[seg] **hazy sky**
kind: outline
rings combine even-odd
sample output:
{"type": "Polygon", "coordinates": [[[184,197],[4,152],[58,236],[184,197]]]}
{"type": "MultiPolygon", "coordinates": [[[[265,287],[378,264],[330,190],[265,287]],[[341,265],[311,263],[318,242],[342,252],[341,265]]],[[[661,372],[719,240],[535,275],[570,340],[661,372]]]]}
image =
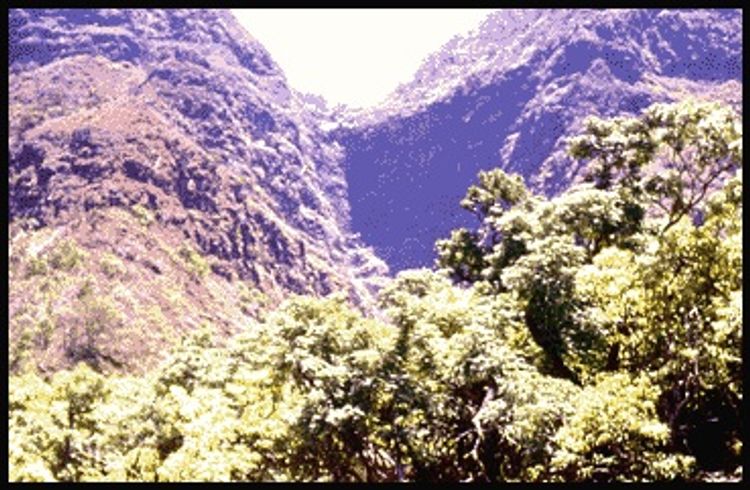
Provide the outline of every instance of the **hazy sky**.
{"type": "Polygon", "coordinates": [[[409,81],[426,55],[438,49],[455,35],[465,33],[476,27],[490,11],[481,9],[314,9],[234,9],[233,13],[244,27],[263,44],[283,70],[291,86],[297,90],[321,95],[331,103],[344,103],[354,106],[370,106],[377,103],[401,83],[409,81]]]}

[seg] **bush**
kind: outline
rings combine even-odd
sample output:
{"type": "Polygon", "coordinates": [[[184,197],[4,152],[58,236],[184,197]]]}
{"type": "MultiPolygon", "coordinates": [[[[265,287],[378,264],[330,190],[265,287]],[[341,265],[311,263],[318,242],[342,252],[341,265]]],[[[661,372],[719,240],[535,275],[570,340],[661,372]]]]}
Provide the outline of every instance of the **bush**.
{"type": "Polygon", "coordinates": [[[44,258],[38,257],[31,257],[26,267],[26,278],[38,275],[42,276],[46,275],[48,269],[47,262],[44,258]]]}
{"type": "Polygon", "coordinates": [[[136,204],[130,207],[132,213],[138,220],[140,224],[146,227],[155,222],[155,218],[154,214],[150,210],[140,204],[136,204]]]}
{"type": "Polygon", "coordinates": [[[59,244],[56,248],[49,253],[49,265],[55,269],[69,271],[70,271],[83,261],[85,255],[83,251],[79,249],[75,241],[71,240],[65,240],[59,244]]]}
{"type": "Polygon", "coordinates": [[[116,277],[125,273],[126,271],[125,265],[123,263],[118,257],[110,253],[105,253],[100,260],[100,266],[101,270],[108,278],[112,279],[116,277]]]}
{"type": "Polygon", "coordinates": [[[179,251],[179,255],[185,262],[188,266],[192,274],[202,277],[208,274],[210,270],[210,267],[208,261],[196,251],[186,246],[182,246],[179,251]]]}

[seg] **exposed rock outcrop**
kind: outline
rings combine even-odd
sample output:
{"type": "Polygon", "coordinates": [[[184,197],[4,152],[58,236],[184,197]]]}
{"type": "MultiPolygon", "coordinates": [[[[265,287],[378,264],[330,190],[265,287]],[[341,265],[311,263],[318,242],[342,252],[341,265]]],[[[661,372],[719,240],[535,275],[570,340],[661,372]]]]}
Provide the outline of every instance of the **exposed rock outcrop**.
{"type": "Polygon", "coordinates": [[[653,102],[678,100],[687,96],[725,100],[741,110],[742,38],[742,12],[735,10],[505,10],[493,14],[468,36],[454,38],[438,52],[427,58],[410,83],[400,86],[383,105],[370,110],[342,111],[336,116],[340,123],[332,132],[345,148],[353,228],[386,260],[393,271],[433,264],[435,239],[447,237],[451,229],[474,224],[458,204],[479,170],[497,167],[521,174],[535,190],[554,195],[580,177],[580,165],[566,155],[566,138],[578,132],[586,115],[605,117],[638,113],[653,102]]]}
{"type": "MultiPolygon", "coordinates": [[[[111,226],[88,227],[96,211],[137,209],[153,218],[148,231],[159,241],[179,249],[178,236],[210,264],[209,280],[246,284],[275,302],[292,293],[325,295],[338,290],[368,312],[372,308],[375,292],[387,274],[387,266],[349,232],[349,210],[341,147],[319,128],[319,110],[286,85],[286,78],[263,47],[243,30],[229,12],[213,10],[10,10],[9,65],[9,209],[12,245],[22,231],[59,229],[94,259],[129,241],[143,240],[144,235],[135,231],[113,238],[111,226]]],[[[147,267],[151,272],[128,286],[136,289],[161,288],[153,277],[180,273],[168,263],[160,266],[125,257],[129,267],[147,267]]],[[[226,318],[223,301],[206,302],[206,320],[237,329],[249,321],[242,315],[226,318]]],[[[14,317],[29,306],[18,287],[23,282],[11,275],[11,329],[14,334],[14,317]]],[[[171,319],[179,328],[197,323],[176,312],[171,319]]],[[[58,318],[55,305],[51,307],[50,317],[58,318]]],[[[94,282],[108,280],[105,276],[95,275],[94,282]]]]}

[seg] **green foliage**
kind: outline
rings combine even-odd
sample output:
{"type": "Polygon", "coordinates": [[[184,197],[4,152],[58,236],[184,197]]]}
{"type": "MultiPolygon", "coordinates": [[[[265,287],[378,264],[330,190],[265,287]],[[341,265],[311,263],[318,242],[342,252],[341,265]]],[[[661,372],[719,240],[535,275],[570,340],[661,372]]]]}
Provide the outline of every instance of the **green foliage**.
{"type": "Polygon", "coordinates": [[[55,247],[48,255],[48,261],[50,266],[54,269],[69,271],[73,269],[85,259],[85,255],[83,251],[79,249],[74,240],[64,240],[55,247]]]}
{"type": "MultiPolygon", "coordinates": [[[[21,369],[9,381],[9,467],[11,480],[30,481],[259,481],[684,481],[718,473],[736,474],[741,458],[742,346],[742,174],[729,175],[741,160],[741,129],[731,112],[720,106],[689,103],[651,108],[638,118],[593,121],[571,147],[574,156],[591,160],[589,180],[551,199],[533,195],[518,177],[495,170],[482,173],[461,204],[480,218],[477,230],[459,229],[437,244],[439,269],[402,271],[381,292],[379,318],[367,318],[347,304],[343,293],[325,298],[291,297],[266,315],[257,314],[268,300],[243,286],[236,297],[254,318],[244,331],[226,340],[205,326],[187,335],[157,370],[142,377],[100,374],[83,364],[47,379],[21,369]],[[653,164],[668,169],[660,174],[647,171],[653,164]]],[[[125,322],[111,298],[100,295],[84,277],[74,322],[66,326],[65,346],[71,356],[99,369],[107,333],[125,322]]],[[[27,351],[51,329],[51,319],[20,311],[12,320],[18,341],[27,351]]],[[[51,268],[73,268],[79,259],[72,248],[48,255],[51,268]]],[[[184,247],[178,254],[198,274],[208,273],[208,265],[198,253],[184,247]]],[[[110,256],[99,263],[106,275],[120,274],[110,256]]],[[[10,350],[13,364],[23,365],[17,350],[10,350]]]]}
{"type": "Polygon", "coordinates": [[[148,209],[140,204],[135,204],[130,207],[132,214],[137,218],[139,222],[142,226],[147,227],[151,224],[155,222],[155,218],[153,212],[148,209]]]}
{"type": "Polygon", "coordinates": [[[690,476],[693,457],[669,452],[670,432],[669,427],[657,419],[655,403],[659,391],[650,382],[646,375],[633,380],[626,374],[605,374],[597,377],[596,383],[587,387],[579,393],[575,401],[576,409],[554,436],[553,443],[555,450],[551,463],[554,479],[603,482],[610,481],[656,481],[682,479],[690,476]]]}
{"type": "Polygon", "coordinates": [[[210,266],[207,260],[198,252],[186,246],[182,246],[178,252],[179,256],[183,259],[191,272],[193,274],[197,277],[202,277],[210,272],[210,266]]]}
{"type": "Polygon", "coordinates": [[[731,179],[742,160],[741,123],[736,114],[720,104],[689,102],[671,105],[654,105],[637,118],[590,119],[583,135],[570,141],[572,156],[589,160],[588,181],[550,200],[524,193],[512,200],[495,191],[495,184],[483,174],[463,203],[482,220],[477,231],[457,230],[450,239],[437,242],[438,264],[457,284],[489,284],[494,293],[509,293],[518,299],[528,330],[545,353],[541,371],[584,384],[592,383],[598,373],[609,371],[649,372],[660,390],[659,415],[670,427],[674,448],[694,453],[702,467],[734,466],[741,442],[739,434],[741,307],[741,253],[742,183],[741,170],[731,179]],[[718,421],[709,430],[708,418],[718,421]]]}
{"type": "Polygon", "coordinates": [[[622,189],[650,204],[657,214],[664,217],[664,229],[671,227],[684,216],[694,216],[713,184],[740,168],[742,161],[742,124],[736,113],[730,108],[719,103],[688,101],[677,104],[653,104],[638,118],[615,118],[609,121],[591,117],[586,122],[585,134],[571,140],[570,152],[574,157],[591,161],[588,176],[600,189],[622,189]]]}
{"type": "Polygon", "coordinates": [[[450,239],[437,241],[436,248],[438,255],[438,266],[449,271],[455,281],[474,282],[482,278],[493,279],[492,270],[498,266],[503,267],[524,252],[524,241],[515,239],[514,234],[528,230],[527,226],[522,225],[519,231],[513,219],[504,218],[510,225],[507,230],[495,225],[510,212],[533,205],[533,199],[519,175],[508,175],[499,169],[486,172],[481,170],[478,176],[479,184],[470,186],[465,197],[461,202],[461,206],[475,214],[481,222],[479,230],[474,232],[463,229],[454,230],[450,239]]]}
{"type": "Polygon", "coordinates": [[[402,431],[409,467],[406,476],[414,479],[469,480],[488,481],[526,479],[537,479],[549,456],[545,448],[555,428],[568,408],[565,400],[576,388],[570,383],[542,376],[524,358],[529,345],[517,339],[522,323],[509,297],[486,297],[480,288],[465,290],[452,287],[446,277],[427,271],[408,271],[400,274],[382,293],[384,309],[400,330],[394,363],[404,374],[399,373],[397,387],[405,393],[403,413],[410,416],[402,431]]]}
{"type": "Polygon", "coordinates": [[[95,294],[89,283],[85,281],[78,295],[79,302],[76,310],[72,312],[71,318],[61,326],[63,330],[63,347],[66,357],[76,362],[83,361],[95,367],[99,368],[108,363],[121,368],[120,363],[107,354],[103,348],[107,345],[113,331],[123,328],[125,321],[115,301],[110,297],[95,294]]]}
{"type": "Polygon", "coordinates": [[[99,262],[101,270],[108,278],[112,279],[125,273],[126,272],[126,268],[123,262],[116,256],[110,253],[104,253],[99,262]]]}
{"type": "Polygon", "coordinates": [[[26,268],[26,278],[38,275],[43,276],[47,274],[48,268],[46,259],[42,257],[31,257],[28,262],[26,268]]]}
{"type": "Polygon", "coordinates": [[[11,378],[10,424],[12,428],[10,442],[12,456],[10,466],[11,479],[17,480],[36,481],[42,480],[73,481],[97,480],[101,478],[104,464],[103,455],[99,449],[100,421],[96,414],[96,408],[107,393],[103,377],[97,374],[84,364],[79,364],[74,370],[57,373],[48,385],[32,373],[19,378],[11,378]]]}
{"type": "Polygon", "coordinates": [[[491,213],[499,214],[529,197],[528,192],[521,176],[516,174],[508,175],[497,168],[490,171],[480,171],[478,175],[479,186],[470,186],[465,197],[460,203],[462,207],[477,214],[481,218],[491,213]]]}
{"type": "MultiPolygon", "coordinates": [[[[269,370],[269,395],[283,404],[289,426],[287,433],[274,443],[287,448],[285,460],[279,461],[292,478],[304,480],[312,479],[357,480],[371,478],[372,474],[384,470],[378,456],[385,444],[375,421],[382,401],[378,400],[376,374],[384,353],[393,342],[393,332],[376,322],[364,319],[346,306],[343,297],[335,296],[323,301],[297,297],[285,303],[267,319],[259,332],[265,346],[262,352],[253,351],[253,364],[269,370]]],[[[240,338],[240,344],[250,343],[250,338],[240,338]]]]}
{"type": "Polygon", "coordinates": [[[9,480],[14,481],[53,481],[57,480],[52,470],[54,460],[53,441],[49,434],[52,424],[49,399],[53,396],[51,387],[35,374],[29,373],[22,376],[11,376],[9,382],[9,480]]]}
{"type": "Polygon", "coordinates": [[[486,268],[485,255],[486,251],[479,245],[479,239],[478,235],[464,228],[452,230],[450,239],[436,241],[436,247],[439,266],[451,272],[451,277],[455,282],[472,283],[480,280],[482,271],[486,268]]]}
{"type": "MultiPolygon", "coordinates": [[[[592,320],[584,299],[575,294],[574,277],[579,268],[591,263],[604,248],[611,247],[643,254],[646,246],[688,216],[704,215],[712,205],[707,198],[710,189],[733,172],[741,162],[741,124],[731,109],[715,104],[689,102],[669,106],[655,105],[638,118],[588,121],[586,134],[571,141],[571,153],[576,157],[590,160],[589,171],[590,183],[575,186],[552,200],[530,195],[515,179],[495,170],[492,174],[482,173],[462,204],[480,217],[481,223],[476,232],[463,229],[454,232],[451,239],[437,242],[438,265],[460,284],[487,281],[498,291],[512,291],[525,303],[526,325],[545,352],[549,372],[575,381],[616,363],[620,343],[610,331],[615,327],[592,320]],[[669,185],[664,183],[664,175],[676,174],[669,185]]],[[[734,184],[734,202],[741,193],[741,184],[734,184]]],[[[629,329],[619,319],[619,329],[629,329]]]]}
{"type": "Polygon", "coordinates": [[[266,294],[259,290],[254,288],[243,282],[238,282],[237,287],[239,294],[239,298],[240,306],[243,312],[248,315],[257,316],[261,314],[270,304],[270,300],[266,294]]]}
{"type": "Polygon", "coordinates": [[[220,386],[224,381],[226,373],[222,372],[223,365],[221,361],[222,354],[214,344],[212,332],[207,326],[203,327],[183,338],[180,346],[167,362],[160,368],[159,375],[156,379],[155,386],[157,393],[163,394],[168,392],[173,386],[178,386],[189,393],[197,386],[204,385],[212,388],[220,386]]]}

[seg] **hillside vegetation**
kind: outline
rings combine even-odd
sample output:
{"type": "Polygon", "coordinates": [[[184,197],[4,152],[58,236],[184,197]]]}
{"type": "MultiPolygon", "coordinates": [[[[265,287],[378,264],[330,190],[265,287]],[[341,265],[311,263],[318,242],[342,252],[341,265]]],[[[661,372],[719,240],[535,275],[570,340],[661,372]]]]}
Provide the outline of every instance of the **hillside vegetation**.
{"type": "MultiPolygon", "coordinates": [[[[248,318],[245,329],[228,339],[217,339],[210,328],[192,331],[160,366],[141,375],[102,372],[89,362],[48,374],[10,348],[16,374],[10,377],[9,466],[11,480],[88,481],[92,480],[513,481],[642,481],[741,478],[742,332],[742,129],[740,116],[723,104],[690,102],[653,105],[636,118],[588,119],[581,135],[570,140],[570,154],[586,165],[586,179],[551,200],[530,191],[521,177],[497,169],[481,173],[460,204],[478,217],[475,229],[461,228],[436,244],[439,257],[435,268],[403,271],[379,292],[380,316],[363,316],[340,292],[321,298],[296,296],[248,318]]],[[[104,295],[75,282],[82,308],[77,314],[80,340],[99,333],[99,321],[113,322],[104,295]]],[[[26,280],[50,274],[50,287],[85,258],[68,245],[25,268],[26,280]]],[[[187,281],[200,282],[205,265],[196,251],[174,252],[187,281]]],[[[102,257],[97,281],[124,275],[118,257],[102,257]]],[[[162,331],[169,333],[170,315],[161,315],[162,331]]],[[[44,325],[36,324],[38,342],[44,342],[44,325]]]]}

